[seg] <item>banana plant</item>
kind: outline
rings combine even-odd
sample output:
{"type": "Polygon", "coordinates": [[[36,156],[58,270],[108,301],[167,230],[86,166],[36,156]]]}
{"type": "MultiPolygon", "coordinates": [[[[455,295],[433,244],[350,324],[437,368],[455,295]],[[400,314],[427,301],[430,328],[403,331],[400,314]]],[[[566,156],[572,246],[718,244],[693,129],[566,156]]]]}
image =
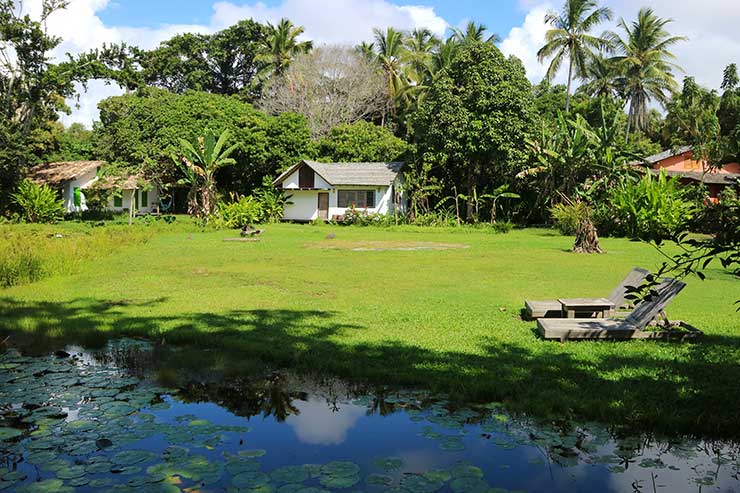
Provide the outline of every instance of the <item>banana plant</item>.
{"type": "Polygon", "coordinates": [[[489,194],[481,195],[480,200],[491,200],[491,224],[495,224],[497,219],[497,204],[499,200],[504,198],[513,199],[521,199],[520,195],[516,193],[508,191],[510,185],[506,184],[496,188],[489,194]]]}
{"type": "Polygon", "coordinates": [[[233,165],[236,161],[229,156],[238,148],[239,144],[223,149],[230,137],[229,130],[224,130],[217,140],[213,131],[206,130],[205,134],[191,142],[184,139],[180,139],[182,154],[181,159],[177,161],[185,176],[184,180],[190,184],[193,197],[197,202],[193,202],[195,215],[208,219],[213,213],[216,205],[216,182],[215,175],[218,170],[226,166],[233,165]]]}

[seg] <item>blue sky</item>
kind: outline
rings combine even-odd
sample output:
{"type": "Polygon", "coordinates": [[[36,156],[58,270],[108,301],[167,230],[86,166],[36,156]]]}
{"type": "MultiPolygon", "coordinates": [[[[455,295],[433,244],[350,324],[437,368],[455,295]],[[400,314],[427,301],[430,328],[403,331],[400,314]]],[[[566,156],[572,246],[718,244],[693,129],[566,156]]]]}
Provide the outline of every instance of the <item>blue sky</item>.
{"type": "MultiPolygon", "coordinates": [[[[111,3],[97,14],[107,26],[135,26],[155,28],[168,24],[208,24],[213,13],[213,2],[201,0],[118,0],[111,3]]],[[[486,1],[476,0],[420,0],[411,2],[393,2],[399,5],[421,5],[433,7],[438,15],[444,18],[452,25],[459,25],[469,20],[474,20],[479,23],[484,23],[492,31],[503,37],[515,26],[521,25],[527,12],[521,8],[518,0],[490,0],[486,1]]],[[[267,0],[260,2],[271,8],[280,4],[280,0],[267,0]]],[[[233,1],[237,4],[257,3],[233,1]]]]}

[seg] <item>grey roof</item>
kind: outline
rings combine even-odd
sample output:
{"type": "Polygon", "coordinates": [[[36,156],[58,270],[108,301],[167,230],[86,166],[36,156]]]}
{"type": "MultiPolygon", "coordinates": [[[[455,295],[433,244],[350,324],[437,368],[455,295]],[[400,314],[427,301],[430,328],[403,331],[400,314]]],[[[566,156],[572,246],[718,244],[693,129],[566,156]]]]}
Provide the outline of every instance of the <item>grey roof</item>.
{"type": "MultiPolygon", "coordinates": [[[[691,146],[683,146],[676,149],[670,149],[654,155],[645,158],[642,162],[649,164],[654,164],[658,162],[671,157],[680,155],[685,153],[691,151],[691,146]]],[[[640,162],[634,164],[640,164],[640,162]]]]}
{"type": "MultiPolygon", "coordinates": [[[[708,184],[721,184],[728,185],[737,184],[740,179],[740,174],[714,171],[700,172],[678,171],[674,170],[664,169],[664,170],[668,176],[675,176],[708,184]]],[[[660,174],[661,169],[650,169],[651,174],[660,174]]]]}
{"type": "Polygon", "coordinates": [[[273,183],[277,185],[283,181],[302,165],[306,165],[310,167],[329,184],[334,186],[345,185],[389,186],[394,181],[405,164],[402,162],[326,163],[304,160],[291,167],[279,176],[273,183]]]}

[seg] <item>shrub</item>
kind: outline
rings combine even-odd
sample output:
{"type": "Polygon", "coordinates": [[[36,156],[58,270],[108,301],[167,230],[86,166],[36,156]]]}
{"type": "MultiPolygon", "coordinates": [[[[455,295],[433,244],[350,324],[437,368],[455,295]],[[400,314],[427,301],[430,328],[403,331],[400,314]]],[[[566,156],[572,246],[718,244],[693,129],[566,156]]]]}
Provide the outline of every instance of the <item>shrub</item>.
{"type": "Polygon", "coordinates": [[[351,207],[345,211],[340,223],[344,225],[358,225],[362,226],[377,225],[384,226],[390,224],[388,220],[392,221],[392,217],[386,214],[374,213],[370,213],[365,210],[351,207]]]}
{"type": "Polygon", "coordinates": [[[689,197],[693,194],[689,186],[681,185],[676,177],[670,179],[662,169],[657,177],[648,172],[639,180],[625,179],[610,191],[610,199],[617,231],[629,237],[650,240],[660,240],[672,237],[687,226],[692,220],[699,210],[698,205],[689,197]]]}
{"type": "Polygon", "coordinates": [[[277,222],[281,220],[283,216],[285,206],[293,195],[286,196],[283,192],[272,185],[272,181],[268,175],[263,180],[263,184],[261,188],[255,192],[255,196],[261,205],[262,211],[262,219],[267,222],[277,222]]]}
{"type": "Polygon", "coordinates": [[[219,202],[215,221],[218,226],[236,229],[240,229],[253,224],[259,223],[263,218],[263,210],[261,202],[251,195],[245,197],[241,197],[231,203],[219,202]]]}
{"type": "Polygon", "coordinates": [[[18,191],[12,195],[13,202],[21,208],[21,219],[27,222],[38,223],[52,223],[61,219],[64,214],[64,209],[62,201],[57,196],[54,190],[45,185],[39,185],[29,180],[24,180],[19,186],[18,191]]]}
{"type": "Polygon", "coordinates": [[[43,275],[42,262],[38,255],[30,251],[16,251],[12,254],[4,255],[0,260],[0,287],[9,287],[20,284],[34,282],[40,279],[43,275]]]}
{"type": "Polygon", "coordinates": [[[582,202],[576,202],[569,204],[562,203],[554,205],[550,210],[551,216],[560,232],[564,235],[575,235],[579,226],[586,218],[590,212],[588,206],[582,202]]]}

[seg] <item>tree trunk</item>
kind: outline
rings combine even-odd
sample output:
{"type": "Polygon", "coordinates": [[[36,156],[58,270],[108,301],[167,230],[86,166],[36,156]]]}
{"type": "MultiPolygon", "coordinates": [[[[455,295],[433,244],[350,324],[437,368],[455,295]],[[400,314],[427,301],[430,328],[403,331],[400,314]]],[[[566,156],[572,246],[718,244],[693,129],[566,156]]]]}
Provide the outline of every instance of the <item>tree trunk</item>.
{"type": "Polygon", "coordinates": [[[600,246],[597,231],[595,227],[588,216],[586,216],[579,225],[576,234],[576,238],[573,251],[579,253],[604,253],[600,246]]]}
{"type": "Polygon", "coordinates": [[[476,180],[475,165],[471,163],[468,167],[467,181],[466,185],[467,189],[466,221],[470,223],[475,222],[475,207],[474,196],[476,184],[476,180]]]}
{"type": "Polygon", "coordinates": [[[570,107],[571,91],[572,80],[573,62],[572,53],[569,58],[569,62],[568,79],[567,83],[566,106],[565,111],[568,115],[570,107]]]}

